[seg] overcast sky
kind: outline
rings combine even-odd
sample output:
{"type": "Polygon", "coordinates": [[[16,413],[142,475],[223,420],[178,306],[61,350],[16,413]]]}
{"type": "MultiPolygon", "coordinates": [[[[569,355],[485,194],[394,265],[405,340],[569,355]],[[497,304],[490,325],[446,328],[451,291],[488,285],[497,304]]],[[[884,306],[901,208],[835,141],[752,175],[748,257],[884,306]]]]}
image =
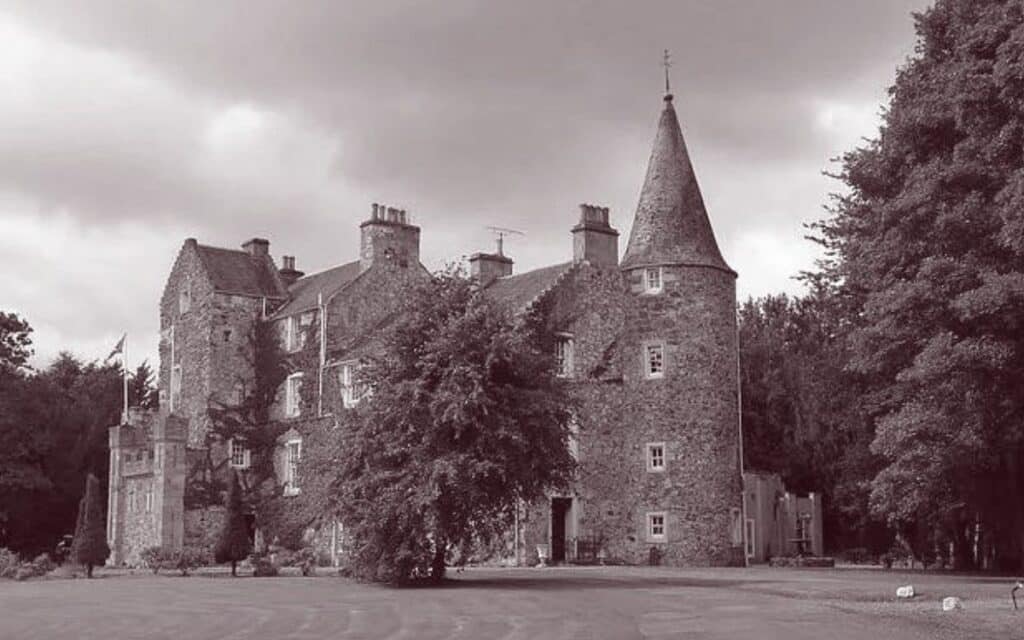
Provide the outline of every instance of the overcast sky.
{"type": "Polygon", "coordinates": [[[671,49],[675,101],[721,250],[739,274],[739,296],[801,291],[792,275],[811,266],[816,253],[800,225],[820,217],[828,193],[840,186],[821,174],[835,157],[877,131],[879,110],[898,65],[914,50],[911,11],[923,9],[925,0],[679,0],[664,2],[376,2],[232,0],[181,2],[7,0],[0,3],[0,254],[0,310],[16,311],[33,325],[38,366],[65,348],[87,358],[104,358],[123,331],[131,333],[132,365],[156,352],[159,296],[183,239],[234,248],[253,235],[269,238],[273,255],[296,255],[298,268],[313,272],[357,257],[359,224],[376,201],[407,209],[422,229],[422,260],[432,268],[494,245],[486,225],[512,227],[526,234],[506,242],[517,272],[571,258],[570,230],[582,201],[610,207],[623,252],[662,102],[662,49],[671,49]]]}

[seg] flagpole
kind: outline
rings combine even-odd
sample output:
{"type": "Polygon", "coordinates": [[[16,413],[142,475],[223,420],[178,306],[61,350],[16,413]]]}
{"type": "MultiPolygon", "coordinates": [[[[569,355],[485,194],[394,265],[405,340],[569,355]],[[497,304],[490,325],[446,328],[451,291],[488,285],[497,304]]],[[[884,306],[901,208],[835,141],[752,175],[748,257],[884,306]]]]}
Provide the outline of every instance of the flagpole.
{"type": "Polygon", "coordinates": [[[128,424],[128,384],[127,369],[128,347],[128,342],[127,333],[125,333],[124,344],[124,348],[122,354],[122,367],[123,389],[123,405],[122,424],[128,424]]]}

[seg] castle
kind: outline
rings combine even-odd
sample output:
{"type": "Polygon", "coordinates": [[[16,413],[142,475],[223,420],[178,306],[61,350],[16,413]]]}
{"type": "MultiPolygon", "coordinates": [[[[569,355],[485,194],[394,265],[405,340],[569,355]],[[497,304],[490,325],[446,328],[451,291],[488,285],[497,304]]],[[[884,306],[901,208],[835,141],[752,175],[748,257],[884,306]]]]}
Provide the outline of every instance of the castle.
{"type": "MultiPolygon", "coordinates": [[[[584,204],[572,232],[571,260],[519,274],[503,251],[471,255],[470,272],[484,292],[519,314],[534,314],[556,345],[555,362],[578,404],[571,446],[580,466],[573,490],[524,507],[516,523],[514,556],[523,563],[541,553],[551,562],[596,559],[688,565],[744,562],[735,274],[719,252],[669,93],[664,103],[628,243],[620,261],[617,231],[609,225],[608,209],[584,204]]],[[[211,438],[210,403],[237,401],[253,383],[251,334],[266,322],[280,330],[290,368],[269,415],[288,429],[278,440],[274,462],[277,491],[285,497],[301,493],[302,446],[307,433],[360,401],[353,377],[362,357],[371,353],[406,290],[428,274],[419,259],[420,230],[403,210],[375,204],[360,228],[361,242],[358,259],[308,276],[297,270],[293,256],[274,264],[266,239],[251,239],[237,251],[185,241],[172,268],[160,304],[159,413],[139,414],[110,430],[110,478],[108,531],[114,564],[136,564],[145,547],[211,543],[221,517],[216,506],[191,507],[189,482],[213,469],[247,469],[251,462],[246,443],[211,438]]],[[[323,525],[318,536],[335,555],[342,537],[337,522],[323,525]]]]}

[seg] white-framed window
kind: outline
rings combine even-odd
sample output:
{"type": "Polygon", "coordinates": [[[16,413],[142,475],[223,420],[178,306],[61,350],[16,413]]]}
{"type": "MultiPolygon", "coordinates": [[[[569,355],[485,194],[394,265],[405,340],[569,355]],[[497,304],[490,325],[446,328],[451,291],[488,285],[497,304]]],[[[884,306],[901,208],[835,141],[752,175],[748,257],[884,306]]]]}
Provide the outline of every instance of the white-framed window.
{"type": "Polygon", "coordinates": [[[569,452],[573,459],[577,461],[579,460],[579,444],[580,426],[577,418],[574,414],[570,419],[569,424],[569,433],[568,446],[569,452]]]}
{"type": "Polygon", "coordinates": [[[643,289],[645,293],[654,294],[663,292],[663,276],[662,267],[649,267],[644,270],[643,281],[643,289]]]}
{"type": "Polygon", "coordinates": [[[185,282],[181,289],[179,291],[179,313],[182,314],[187,312],[190,310],[192,298],[191,293],[191,286],[189,282],[185,282]]]}
{"type": "Polygon", "coordinates": [[[298,466],[301,459],[301,449],[302,443],[301,439],[292,439],[285,442],[284,467],[285,495],[293,495],[299,493],[298,474],[298,466]]]}
{"type": "Polygon", "coordinates": [[[365,394],[365,390],[358,384],[356,379],[357,371],[357,362],[342,363],[338,368],[338,377],[339,385],[343,406],[346,408],[351,408],[358,404],[365,394]]]}
{"type": "Polygon", "coordinates": [[[251,454],[249,450],[245,445],[245,441],[240,438],[233,438],[228,440],[229,465],[233,468],[240,469],[249,469],[251,462],[251,454]]]}
{"type": "Polygon", "coordinates": [[[289,375],[286,380],[285,399],[285,413],[286,417],[297,417],[301,415],[301,391],[303,375],[301,372],[289,375]]]}
{"type": "Polygon", "coordinates": [[[315,311],[309,311],[302,313],[299,317],[299,325],[302,327],[307,327],[312,325],[316,315],[315,311]]]}
{"type": "Polygon", "coordinates": [[[660,378],[664,376],[665,366],[665,346],[663,342],[652,342],[643,344],[643,364],[645,377],[649,379],[660,378]]]}
{"type": "Polygon", "coordinates": [[[647,471],[652,472],[663,472],[666,467],[666,454],[664,442],[654,442],[646,444],[646,451],[647,471]]]}
{"type": "Polygon", "coordinates": [[[555,346],[556,366],[556,374],[560,377],[572,377],[574,369],[574,342],[572,337],[568,335],[561,335],[557,337],[555,346]]]}
{"type": "Polygon", "coordinates": [[[306,333],[301,324],[299,316],[288,316],[282,323],[282,340],[285,351],[289,353],[301,350],[305,345],[305,339],[306,333]]]}
{"type": "Polygon", "coordinates": [[[148,483],[145,495],[145,513],[151,513],[153,508],[154,494],[152,483],[148,483]]]}
{"type": "Polygon", "coordinates": [[[182,367],[178,364],[171,367],[170,392],[170,411],[173,412],[181,405],[182,367]]]}
{"type": "Polygon", "coordinates": [[[649,542],[665,542],[667,539],[667,515],[663,510],[658,512],[649,512],[646,514],[647,528],[647,538],[649,542]]]}

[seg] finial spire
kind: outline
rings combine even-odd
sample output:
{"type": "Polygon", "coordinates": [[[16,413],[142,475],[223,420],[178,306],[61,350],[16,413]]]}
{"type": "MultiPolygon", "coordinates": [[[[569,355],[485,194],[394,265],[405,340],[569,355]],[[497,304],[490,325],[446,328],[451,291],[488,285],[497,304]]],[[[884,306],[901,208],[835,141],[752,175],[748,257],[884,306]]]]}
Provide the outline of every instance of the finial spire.
{"type": "Polygon", "coordinates": [[[669,68],[672,66],[669,49],[665,49],[663,55],[663,64],[665,72],[665,100],[671,100],[672,98],[670,87],[669,68]]]}

